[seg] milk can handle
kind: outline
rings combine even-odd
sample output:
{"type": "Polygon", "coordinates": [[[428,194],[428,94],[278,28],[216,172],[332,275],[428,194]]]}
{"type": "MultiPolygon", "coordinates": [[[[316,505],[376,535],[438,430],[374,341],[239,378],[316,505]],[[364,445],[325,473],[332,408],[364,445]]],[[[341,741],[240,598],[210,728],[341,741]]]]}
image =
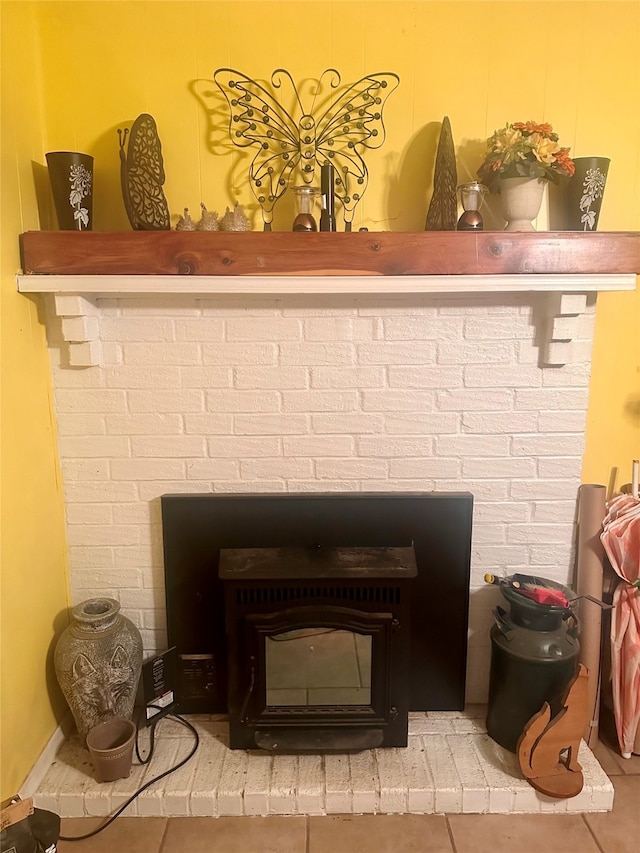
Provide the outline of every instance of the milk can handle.
{"type": "Polygon", "coordinates": [[[496,626],[504,636],[508,638],[514,627],[505,610],[502,607],[498,606],[492,610],[496,626]]]}

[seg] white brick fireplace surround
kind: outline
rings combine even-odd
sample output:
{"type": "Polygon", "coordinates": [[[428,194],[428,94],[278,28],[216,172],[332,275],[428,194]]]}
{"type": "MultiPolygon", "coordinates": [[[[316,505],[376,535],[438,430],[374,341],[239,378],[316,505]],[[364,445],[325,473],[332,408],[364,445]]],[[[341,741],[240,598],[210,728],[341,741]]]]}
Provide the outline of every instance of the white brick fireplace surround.
{"type": "MultiPolygon", "coordinates": [[[[565,583],[571,578],[574,519],[584,443],[595,298],[582,296],[584,311],[572,317],[571,364],[545,366],[544,340],[550,302],[560,294],[500,291],[447,294],[444,276],[437,293],[393,293],[392,283],[382,293],[273,293],[176,293],[185,278],[173,277],[172,293],[128,293],[122,279],[117,293],[74,298],[94,312],[93,335],[101,341],[100,366],[69,367],[69,354],[53,304],[47,316],[66,513],[73,603],[98,595],[114,596],[141,630],[147,654],[166,647],[160,496],[166,493],[405,491],[470,491],[474,496],[467,702],[487,701],[491,610],[496,602],[495,590],[483,584],[483,573],[532,572],[565,583]]],[[[19,279],[20,290],[46,290],[41,284],[56,277],[24,276],[19,279]]],[[[614,287],[634,286],[634,276],[623,276],[614,287]]]]}

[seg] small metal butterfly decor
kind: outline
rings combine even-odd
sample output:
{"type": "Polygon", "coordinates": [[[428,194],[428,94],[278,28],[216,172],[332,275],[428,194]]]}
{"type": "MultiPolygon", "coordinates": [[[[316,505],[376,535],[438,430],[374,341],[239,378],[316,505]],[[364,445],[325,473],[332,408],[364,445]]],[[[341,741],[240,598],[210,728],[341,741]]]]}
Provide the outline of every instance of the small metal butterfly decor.
{"type": "Polygon", "coordinates": [[[240,148],[253,146],[256,150],[248,172],[251,187],[262,209],[264,230],[271,230],[274,206],[287,189],[292,176],[297,172],[306,184],[312,184],[320,165],[332,163],[335,169],[335,194],[342,205],[346,231],[350,231],[355,208],[365,192],[368,184],[368,172],[363,156],[363,150],[379,148],[386,138],[382,115],[386,100],[399,84],[399,78],[395,73],[383,72],[367,75],[350,85],[341,87],[341,75],[333,68],[325,70],[317,81],[312,104],[306,110],[291,74],[280,67],[271,74],[272,91],[237,70],[222,67],[214,72],[214,80],[226,98],[230,110],[229,131],[231,141],[240,148]],[[290,113],[273,93],[282,87],[284,80],[291,86],[293,108],[290,113]],[[326,76],[329,80],[329,92],[322,97],[323,81],[326,76]],[[316,105],[319,95],[322,101],[316,105]]]}
{"type": "Polygon", "coordinates": [[[170,230],[170,216],[166,199],[162,188],[165,180],[165,175],[160,141],[158,136],[156,122],[150,114],[141,114],[134,122],[130,131],[118,129],[121,165],[121,181],[124,204],[131,225],[134,230],[170,230]],[[128,144],[126,154],[125,147],[128,135],[128,144]]]}

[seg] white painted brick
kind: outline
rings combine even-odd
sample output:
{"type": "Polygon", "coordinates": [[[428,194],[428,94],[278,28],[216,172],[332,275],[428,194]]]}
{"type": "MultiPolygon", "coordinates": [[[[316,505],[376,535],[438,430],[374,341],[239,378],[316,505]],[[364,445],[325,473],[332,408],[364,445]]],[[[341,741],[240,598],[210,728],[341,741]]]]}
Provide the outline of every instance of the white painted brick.
{"type": "Polygon", "coordinates": [[[537,387],[542,384],[542,371],[532,366],[527,365],[501,364],[492,364],[488,365],[471,365],[464,368],[464,384],[470,388],[478,387],[485,388],[518,388],[537,387]]]}
{"type": "Polygon", "coordinates": [[[433,456],[433,439],[429,437],[413,437],[409,438],[382,436],[362,436],[357,439],[357,454],[362,456],[390,458],[391,457],[428,457],[433,456]]]}
{"type": "Polygon", "coordinates": [[[150,569],[153,565],[153,557],[149,548],[147,545],[132,545],[128,546],[117,544],[113,548],[115,563],[118,567],[138,569],[150,569]]]}
{"type": "Polygon", "coordinates": [[[136,525],[94,524],[68,524],[67,529],[67,539],[69,545],[90,547],[95,546],[123,545],[138,544],[140,536],[140,528],[136,525]]]}
{"type": "Polygon", "coordinates": [[[152,366],[138,368],[129,366],[104,367],[106,385],[110,388],[139,389],[174,389],[180,386],[180,370],[176,367],[165,367],[159,368],[152,366]]]}
{"type": "Polygon", "coordinates": [[[357,412],[341,412],[328,414],[313,414],[311,418],[312,430],[317,433],[329,434],[333,433],[358,434],[383,432],[384,418],[379,415],[357,412]]]}
{"type": "Polygon", "coordinates": [[[532,338],[533,329],[526,314],[513,316],[510,312],[509,316],[482,317],[472,316],[467,317],[464,322],[464,337],[468,339],[489,340],[506,340],[516,338],[532,338]]]}
{"type": "Polygon", "coordinates": [[[240,435],[279,435],[286,436],[307,434],[309,430],[309,416],[305,414],[269,414],[254,414],[253,415],[243,414],[235,415],[233,421],[233,433],[240,435]]]}
{"type": "Polygon", "coordinates": [[[233,383],[233,372],[231,367],[199,366],[183,367],[179,368],[180,384],[183,389],[194,389],[229,388],[233,383]]]}
{"type": "Polygon", "coordinates": [[[244,481],[241,480],[237,481],[219,481],[214,483],[211,491],[222,494],[229,493],[275,493],[291,491],[283,480],[266,480],[244,481]]]}
{"type": "Polygon", "coordinates": [[[244,784],[249,756],[247,751],[233,750],[227,750],[225,757],[222,771],[218,786],[218,815],[241,815],[243,811],[243,798],[244,784]]]}
{"type": "Polygon", "coordinates": [[[350,778],[350,786],[352,794],[352,808],[354,813],[364,813],[373,814],[379,811],[378,776],[374,753],[372,750],[365,750],[360,752],[349,755],[350,778]]]}
{"type": "Polygon", "coordinates": [[[309,341],[300,344],[290,343],[284,343],[280,345],[280,364],[286,367],[304,365],[351,365],[355,363],[355,349],[353,343],[338,343],[332,342],[326,343],[309,341]]]}
{"type": "Polygon", "coordinates": [[[514,503],[506,501],[501,501],[496,503],[483,503],[477,504],[474,508],[474,527],[480,524],[509,523],[523,523],[531,520],[531,516],[532,510],[531,506],[525,503],[514,503]]]}
{"type": "Polygon", "coordinates": [[[528,433],[536,431],[538,416],[532,412],[481,413],[474,412],[462,414],[462,432],[481,434],[505,434],[528,433]]]}
{"type": "Polygon", "coordinates": [[[125,436],[83,436],[61,437],[59,439],[59,448],[61,456],[65,457],[69,456],[75,458],[121,458],[130,456],[129,438],[125,436]]]}
{"type": "Polygon", "coordinates": [[[436,436],[435,454],[449,457],[454,456],[467,456],[504,457],[508,455],[511,439],[507,436],[486,435],[478,436],[470,435],[452,435],[436,436]]]}
{"type": "Polygon", "coordinates": [[[278,437],[222,436],[208,438],[208,452],[210,457],[236,458],[267,457],[277,456],[281,454],[281,446],[278,437]]]}
{"type": "Polygon", "coordinates": [[[175,322],[175,339],[178,341],[194,341],[211,342],[222,341],[224,334],[224,323],[222,319],[216,319],[199,317],[195,317],[191,319],[177,319],[175,322]]]}
{"type": "Polygon", "coordinates": [[[128,611],[136,609],[160,609],[164,607],[164,596],[161,590],[151,589],[129,589],[119,592],[118,597],[123,611],[128,611]]]}
{"type": "Polygon", "coordinates": [[[215,318],[222,317],[249,317],[254,316],[262,318],[266,317],[275,318],[282,313],[278,306],[278,300],[272,297],[256,295],[252,295],[250,301],[242,294],[237,295],[228,295],[213,297],[199,297],[197,301],[204,317],[211,316],[215,318]]]}
{"type": "Polygon", "coordinates": [[[283,440],[283,456],[305,456],[316,457],[323,456],[330,457],[343,456],[348,457],[354,455],[355,445],[355,439],[350,436],[316,435],[302,435],[298,436],[284,435],[283,440]]]}
{"type": "Polygon", "coordinates": [[[350,784],[349,755],[329,754],[324,755],[325,773],[325,805],[327,814],[347,814],[352,812],[352,806],[350,784]]]}
{"type": "Polygon", "coordinates": [[[187,474],[187,478],[191,480],[226,480],[239,478],[239,464],[237,460],[233,459],[204,459],[202,460],[189,460],[186,466],[187,474]]]}
{"type": "Polygon", "coordinates": [[[580,482],[566,478],[561,480],[518,480],[511,483],[511,500],[524,500],[528,501],[539,500],[566,500],[577,497],[577,490],[580,482]]]}
{"type": "Polygon", "coordinates": [[[579,476],[581,471],[582,461],[579,456],[570,456],[566,457],[544,457],[539,459],[537,463],[538,475],[543,478],[547,478],[551,479],[555,478],[574,477],[579,476]]]}
{"type": "Polygon", "coordinates": [[[313,469],[311,459],[297,459],[280,457],[276,459],[252,459],[240,461],[240,477],[244,480],[258,480],[300,478],[311,478],[313,469]]]}
{"type": "Polygon", "coordinates": [[[506,524],[502,524],[494,523],[495,524],[474,527],[472,535],[472,540],[474,547],[485,545],[493,545],[506,544],[506,524]]]}
{"type": "Polygon", "coordinates": [[[276,412],[280,410],[280,398],[278,392],[261,390],[245,391],[232,389],[228,390],[212,390],[206,392],[206,407],[208,411],[219,412],[276,412]]]}
{"type": "Polygon", "coordinates": [[[296,789],[298,772],[297,771],[297,757],[289,755],[280,755],[279,760],[273,763],[271,777],[271,785],[269,795],[269,813],[290,815],[296,813],[296,789]]]}
{"type": "Polygon", "coordinates": [[[325,805],[324,788],[323,756],[319,755],[299,755],[298,760],[297,811],[302,814],[323,814],[325,805]]]}
{"type": "Polygon", "coordinates": [[[565,542],[557,545],[549,544],[534,544],[529,549],[529,558],[532,566],[543,566],[564,565],[569,566],[572,562],[572,546],[570,542],[565,542]]]}
{"type": "Polygon", "coordinates": [[[283,390],[288,389],[307,389],[309,382],[309,370],[305,367],[264,367],[260,368],[248,367],[236,367],[233,372],[233,385],[240,390],[265,389],[283,390]]]}
{"type": "Polygon", "coordinates": [[[65,485],[65,499],[70,502],[121,502],[134,501],[138,498],[135,483],[100,482],[77,482],[71,481],[65,485]]]}
{"type": "Polygon", "coordinates": [[[588,401],[587,389],[555,388],[544,387],[532,389],[516,389],[515,394],[515,409],[520,410],[535,410],[544,412],[572,410],[579,411],[585,409],[588,401]]]}
{"type": "Polygon", "coordinates": [[[68,550],[69,556],[69,562],[72,567],[81,567],[90,566],[95,569],[111,568],[115,566],[114,550],[110,547],[89,547],[69,546],[68,550]]]}
{"type": "Polygon", "coordinates": [[[61,459],[61,465],[64,475],[70,482],[77,481],[99,481],[109,479],[110,474],[109,463],[107,459],[86,458],[72,459],[61,459]]]}
{"type": "Polygon", "coordinates": [[[438,482],[438,488],[443,491],[461,491],[472,492],[477,507],[481,501],[495,501],[506,500],[508,497],[508,484],[504,482],[495,480],[473,480],[467,479],[462,483],[458,480],[450,480],[440,479],[438,482]]]}
{"type": "Polygon", "coordinates": [[[126,410],[126,398],[123,390],[107,390],[82,388],[78,389],[63,388],[55,390],[55,400],[57,410],[63,413],[80,413],[85,414],[122,412],[126,410]]]}
{"type": "Polygon", "coordinates": [[[393,479],[422,478],[426,479],[451,478],[460,478],[460,462],[456,459],[435,458],[421,459],[413,458],[409,459],[389,459],[389,477],[393,479]]]}
{"type": "Polygon", "coordinates": [[[337,460],[319,459],[315,462],[316,470],[316,476],[321,480],[339,480],[344,479],[348,480],[357,479],[386,478],[387,472],[387,463],[381,460],[357,459],[341,459],[337,460]]]}
{"type": "Polygon", "coordinates": [[[455,433],[459,431],[459,415],[452,413],[445,413],[431,412],[424,414],[403,413],[395,414],[388,413],[385,417],[386,432],[390,434],[432,434],[455,433]]]}
{"type": "Polygon", "coordinates": [[[435,783],[435,813],[458,813],[462,811],[462,786],[446,736],[441,734],[426,734],[422,738],[426,759],[435,783]]]}
{"type": "Polygon", "coordinates": [[[184,431],[186,434],[201,435],[212,435],[216,434],[229,435],[234,432],[234,419],[233,415],[225,413],[209,413],[205,414],[184,414],[184,431]]]}
{"type": "Polygon", "coordinates": [[[101,338],[106,341],[131,342],[167,342],[175,340],[174,320],[167,318],[147,317],[142,323],[139,317],[121,317],[115,318],[103,317],[101,321],[101,338]]]}
{"type": "Polygon", "coordinates": [[[480,391],[468,389],[458,389],[442,391],[438,391],[435,398],[435,409],[442,411],[482,411],[486,412],[505,411],[513,409],[513,392],[505,388],[501,390],[493,389],[480,391]]]}
{"type": "Polygon", "coordinates": [[[327,317],[306,318],[303,323],[304,338],[309,341],[355,341],[372,340],[374,336],[374,322],[371,318],[355,317],[327,317]]]}
{"type": "Polygon", "coordinates": [[[464,457],[462,461],[462,474],[463,478],[480,479],[493,479],[527,478],[535,476],[536,470],[536,462],[532,459],[520,457],[516,458],[512,457],[499,458],[495,457],[464,457]]]}
{"type": "Polygon", "coordinates": [[[96,304],[96,300],[91,298],[69,294],[55,294],[54,299],[55,309],[58,316],[84,316],[99,315],[100,311],[96,304]]]}
{"type": "Polygon", "coordinates": [[[565,543],[572,533],[567,529],[566,525],[556,524],[532,524],[514,524],[509,526],[508,533],[508,542],[516,544],[521,543],[542,544],[565,543]]]}
{"type": "Polygon", "coordinates": [[[418,412],[429,412],[434,410],[434,397],[433,392],[424,392],[412,390],[363,390],[362,395],[362,411],[395,412],[405,411],[418,412]]]}
{"type": "Polygon", "coordinates": [[[205,456],[206,444],[204,437],[183,435],[175,436],[154,436],[136,437],[131,438],[131,450],[133,457],[159,457],[163,458],[188,457],[194,457],[205,456]]]}
{"type": "Polygon", "coordinates": [[[50,351],[50,359],[52,367],[52,373],[54,381],[54,387],[57,389],[69,388],[77,390],[81,388],[89,388],[96,389],[105,387],[105,383],[104,368],[98,368],[90,370],[69,370],[66,362],[61,359],[61,350],[57,349],[54,351],[50,351]]]}
{"type": "Polygon", "coordinates": [[[116,299],[110,299],[106,300],[116,311],[124,316],[133,316],[141,322],[145,322],[147,317],[167,316],[171,318],[194,316],[198,316],[200,312],[195,299],[190,295],[167,295],[158,300],[151,300],[143,295],[121,295],[116,299]]]}
{"type": "Polygon", "coordinates": [[[317,390],[319,391],[283,391],[282,396],[282,409],[286,412],[341,412],[352,411],[356,408],[357,398],[357,392],[348,390],[334,391],[317,390]]]}
{"type": "Polygon", "coordinates": [[[111,473],[114,481],[123,480],[139,481],[144,480],[172,480],[185,478],[185,461],[180,459],[153,459],[143,459],[113,460],[111,464],[111,473]]]}
{"type": "Polygon", "coordinates": [[[543,432],[584,432],[586,427],[587,413],[584,411],[572,411],[541,413],[538,418],[538,431],[543,432]]]}
{"type": "Polygon", "coordinates": [[[408,786],[401,756],[403,750],[396,748],[374,749],[376,763],[378,768],[378,775],[381,780],[379,805],[381,813],[386,814],[396,813],[401,814],[407,811],[408,786]]]}
{"type": "Polygon", "coordinates": [[[463,386],[463,369],[459,366],[435,365],[413,365],[407,366],[391,365],[388,369],[388,387],[432,389],[449,389],[463,386]]]}
{"type": "Polygon", "coordinates": [[[268,816],[269,808],[269,796],[272,760],[271,755],[253,754],[247,769],[244,788],[244,814],[268,816]]]}
{"type": "Polygon", "coordinates": [[[143,414],[105,415],[104,419],[107,433],[114,435],[126,435],[130,436],[141,435],[155,436],[164,435],[172,435],[181,432],[182,422],[182,416],[174,413],[154,414],[143,414]]]}
{"type": "Polygon", "coordinates": [[[184,480],[172,481],[141,481],[138,485],[138,491],[140,500],[149,501],[156,499],[164,494],[182,493],[189,494],[207,493],[212,491],[212,485],[209,481],[195,480],[184,480]]]}
{"type": "Polygon", "coordinates": [[[301,481],[292,479],[287,482],[288,491],[301,493],[308,492],[320,492],[324,493],[339,492],[354,492],[360,490],[357,481],[352,481],[338,480],[334,481],[326,480],[313,480],[301,481]]]}
{"type": "MultiPolygon", "coordinates": [[[[474,549],[472,555],[472,562],[477,569],[482,571],[489,570],[493,567],[498,574],[502,574],[498,567],[508,567],[526,564],[526,548],[522,546],[518,546],[512,544],[505,546],[484,546],[478,549],[474,549]]],[[[512,570],[504,573],[512,574],[512,570]]]]}
{"type": "Polygon", "coordinates": [[[206,366],[210,365],[221,366],[252,365],[275,365],[277,361],[277,348],[275,344],[267,343],[260,344],[256,343],[237,343],[225,341],[217,344],[202,344],[202,364],[206,366]]]}
{"type": "Polygon", "coordinates": [[[573,363],[564,365],[560,368],[544,370],[543,375],[543,386],[548,387],[557,387],[578,388],[587,389],[590,382],[591,369],[589,363],[577,363],[581,354],[576,343],[574,341],[573,350],[573,363]]]}
{"type": "Polygon", "coordinates": [[[543,434],[541,435],[517,436],[512,439],[511,451],[514,456],[555,456],[578,455],[582,453],[584,446],[584,436],[579,434],[543,434]]]}
{"type": "Polygon", "coordinates": [[[109,504],[71,504],[66,507],[66,517],[68,525],[99,524],[110,524],[113,520],[113,507],[109,504]]]}
{"type": "Polygon", "coordinates": [[[359,364],[366,365],[417,364],[428,363],[434,363],[436,359],[436,346],[435,342],[420,340],[422,341],[394,342],[385,341],[379,342],[361,343],[357,344],[357,360],[359,364]]]}
{"type": "Polygon", "coordinates": [[[462,808],[465,813],[486,813],[489,808],[489,790],[476,752],[471,739],[463,735],[447,736],[447,738],[462,785],[462,808]]]}
{"type": "Polygon", "coordinates": [[[140,572],[132,569],[108,568],[97,570],[78,569],[74,574],[73,585],[75,590],[91,590],[95,591],[106,588],[113,588],[117,589],[141,587],[141,581],[140,572]]]}
{"type": "Polygon", "coordinates": [[[201,360],[200,345],[195,343],[165,342],[161,344],[147,343],[130,343],[124,343],[122,350],[125,364],[149,366],[155,366],[159,364],[172,366],[198,364],[201,360]]]}
{"type": "Polygon", "coordinates": [[[63,317],[61,323],[62,333],[65,340],[72,342],[80,342],[97,340],[99,336],[99,321],[97,316],[85,316],[83,317],[63,317]]]}
{"type": "Polygon", "coordinates": [[[173,413],[200,412],[204,410],[204,392],[197,390],[152,390],[148,391],[132,390],[127,392],[128,409],[134,413],[173,413]]]}
{"type": "MultiPolygon", "coordinates": [[[[379,388],[385,386],[385,373],[383,367],[354,367],[346,366],[341,368],[323,367],[311,367],[310,372],[311,387],[315,389],[329,389],[333,390],[349,388],[361,389],[366,388],[379,388]]],[[[283,384],[283,388],[288,387],[283,384]]]]}
{"type": "Polygon", "coordinates": [[[439,340],[462,340],[463,334],[464,322],[462,318],[448,318],[436,317],[432,311],[415,316],[389,317],[383,319],[384,336],[388,341],[401,340],[408,340],[421,341],[426,339],[439,340]]]}
{"type": "MultiPolygon", "coordinates": [[[[514,343],[488,343],[477,341],[479,342],[471,342],[439,343],[437,350],[437,363],[445,365],[459,365],[480,364],[491,366],[498,364],[513,364],[516,358],[516,348],[514,343]]],[[[467,384],[477,384],[472,381],[467,384]]]]}
{"type": "Polygon", "coordinates": [[[252,342],[264,342],[271,341],[275,342],[300,340],[302,336],[302,326],[299,320],[278,318],[275,322],[272,317],[257,318],[243,317],[241,318],[229,318],[225,320],[226,334],[226,339],[231,342],[245,341],[252,342]]]}

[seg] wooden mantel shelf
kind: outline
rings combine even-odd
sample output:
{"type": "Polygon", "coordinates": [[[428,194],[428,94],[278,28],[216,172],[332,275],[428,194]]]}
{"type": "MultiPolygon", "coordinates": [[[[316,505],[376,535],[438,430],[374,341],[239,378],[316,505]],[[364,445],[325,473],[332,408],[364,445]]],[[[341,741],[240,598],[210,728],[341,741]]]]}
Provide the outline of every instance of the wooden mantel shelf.
{"type": "Polygon", "coordinates": [[[94,275],[264,276],[269,275],[309,276],[325,275],[352,276],[576,274],[640,273],[640,233],[630,232],[509,232],[422,232],[418,233],[386,232],[322,233],[262,232],[61,232],[27,232],[21,236],[22,267],[25,274],[94,275]]]}
{"type": "Polygon", "coordinates": [[[394,232],[321,233],[263,232],[65,232],[27,232],[20,237],[23,273],[17,277],[20,293],[54,293],[56,314],[62,318],[62,335],[69,345],[70,366],[93,366],[101,363],[99,296],[168,294],[235,295],[336,294],[369,295],[548,292],[548,319],[542,362],[555,366],[571,362],[572,346],[589,293],[606,290],[634,290],[640,267],[640,234],[633,232],[542,232],[520,233],[494,232],[467,233],[447,232],[398,233],[394,232]]]}

